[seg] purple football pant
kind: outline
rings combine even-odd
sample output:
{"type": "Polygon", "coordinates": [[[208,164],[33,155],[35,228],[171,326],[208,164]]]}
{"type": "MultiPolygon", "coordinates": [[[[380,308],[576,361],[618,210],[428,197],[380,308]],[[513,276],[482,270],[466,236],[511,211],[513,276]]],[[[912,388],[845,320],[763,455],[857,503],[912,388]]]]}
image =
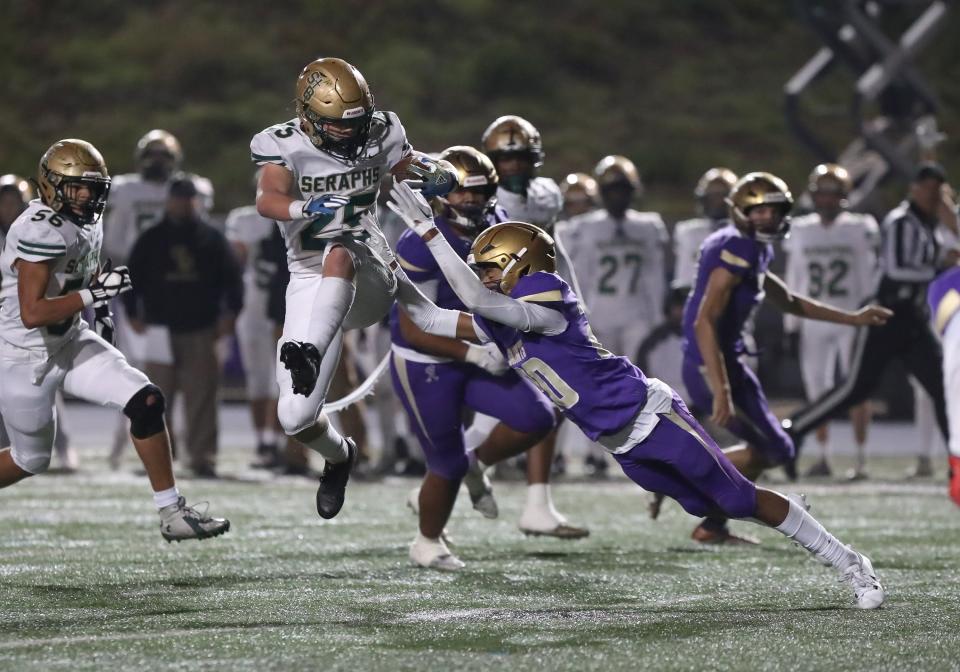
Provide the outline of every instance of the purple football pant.
{"type": "MultiPolygon", "coordinates": [[[[755,448],[770,466],[786,463],[795,457],[795,448],[792,440],[782,428],[779,421],[771,411],[759,381],[753,371],[740,360],[726,357],[727,369],[736,415],[725,427],[730,432],[755,448]]],[[[708,416],[712,413],[713,397],[700,364],[689,358],[684,358],[683,379],[693,407],[698,413],[708,416]]]]}
{"type": "Polygon", "coordinates": [[[448,480],[459,481],[467,471],[469,464],[464,442],[463,412],[465,407],[495,417],[515,431],[527,433],[548,431],[556,423],[552,405],[546,397],[512,370],[501,376],[495,376],[473,365],[459,362],[432,364],[417,363],[406,360],[394,353],[391,358],[391,370],[393,386],[405,409],[410,425],[422,446],[429,471],[448,480]]]}
{"type": "Polygon", "coordinates": [[[625,453],[613,455],[628,477],[646,490],[662,494],[677,500],[686,511],[694,516],[721,515],[731,518],[746,518],[754,515],[756,508],[756,486],[744,477],[725,456],[720,448],[692,416],[682,400],[675,393],[670,413],[660,414],[660,420],[648,437],[625,453]]]}

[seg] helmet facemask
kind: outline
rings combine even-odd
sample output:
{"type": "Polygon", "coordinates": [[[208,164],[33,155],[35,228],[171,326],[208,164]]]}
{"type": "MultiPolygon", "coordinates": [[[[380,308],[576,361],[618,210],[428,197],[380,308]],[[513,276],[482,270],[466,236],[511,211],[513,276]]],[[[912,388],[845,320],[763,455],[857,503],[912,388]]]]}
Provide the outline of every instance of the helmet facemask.
{"type": "Polygon", "coordinates": [[[338,119],[321,116],[302,103],[298,102],[298,115],[307,134],[314,146],[338,158],[348,161],[357,161],[368,141],[373,114],[373,109],[354,108],[361,113],[353,117],[338,119]],[[346,137],[326,129],[331,125],[335,125],[340,128],[353,131],[346,137]]]}
{"type": "Polygon", "coordinates": [[[449,221],[475,235],[487,228],[492,220],[496,204],[496,199],[494,195],[497,184],[478,186],[464,186],[452,193],[468,191],[481,195],[483,200],[476,199],[455,204],[449,200],[449,197],[437,197],[445,207],[445,215],[449,221]]]}

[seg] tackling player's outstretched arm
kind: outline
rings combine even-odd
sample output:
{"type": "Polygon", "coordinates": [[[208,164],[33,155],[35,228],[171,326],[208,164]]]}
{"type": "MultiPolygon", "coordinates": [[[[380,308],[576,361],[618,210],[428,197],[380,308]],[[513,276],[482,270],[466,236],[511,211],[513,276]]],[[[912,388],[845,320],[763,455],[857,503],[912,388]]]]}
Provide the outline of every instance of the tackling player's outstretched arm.
{"type": "Polygon", "coordinates": [[[431,208],[422,195],[403,182],[394,186],[388,206],[418,235],[425,241],[452,289],[470,311],[499,323],[529,332],[533,331],[550,335],[556,335],[566,330],[568,322],[560,312],[541,305],[519,301],[486,288],[477,276],[456,253],[434,225],[431,208]]]}
{"type": "Polygon", "coordinates": [[[710,274],[702,301],[694,323],[694,331],[697,345],[703,359],[706,370],[706,379],[713,396],[713,406],[711,420],[722,427],[735,415],[729,380],[717,333],[717,323],[726,310],[733,291],[740,281],[739,277],[725,268],[717,267],[710,274]]]}
{"type": "Polygon", "coordinates": [[[792,293],[784,282],[774,274],[767,271],[764,282],[765,298],[783,312],[814,320],[857,326],[876,326],[884,324],[894,314],[889,309],[876,305],[869,305],[857,311],[846,311],[801,295],[792,293]]]}

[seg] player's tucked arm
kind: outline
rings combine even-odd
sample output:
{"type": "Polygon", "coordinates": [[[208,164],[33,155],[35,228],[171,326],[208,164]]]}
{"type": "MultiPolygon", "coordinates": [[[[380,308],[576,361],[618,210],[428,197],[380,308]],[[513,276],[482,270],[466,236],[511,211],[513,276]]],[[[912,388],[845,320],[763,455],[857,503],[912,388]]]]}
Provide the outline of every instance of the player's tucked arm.
{"type": "Polygon", "coordinates": [[[726,405],[726,417],[717,412],[717,401],[730,399],[730,385],[723,355],[720,349],[717,333],[717,323],[727,308],[733,291],[740,281],[739,277],[725,268],[720,267],[713,270],[710,274],[704,296],[694,323],[694,331],[697,345],[703,359],[706,370],[706,379],[714,398],[714,412],[712,419],[719,424],[723,425],[732,413],[730,408],[732,401],[726,405]]]}
{"type": "Polygon", "coordinates": [[[257,187],[256,205],[258,213],[265,218],[283,221],[289,221],[293,219],[290,212],[292,203],[302,203],[291,196],[294,184],[294,177],[292,172],[284,167],[273,164],[264,164],[257,187]]]}
{"type": "Polygon", "coordinates": [[[463,361],[465,360],[468,349],[468,345],[463,341],[455,338],[451,338],[428,333],[421,329],[414,323],[402,307],[398,314],[400,331],[404,339],[410,343],[416,349],[427,354],[463,361]]]}
{"type": "Polygon", "coordinates": [[[79,292],[72,292],[62,296],[49,298],[45,296],[51,275],[50,262],[32,262],[18,259],[14,262],[18,276],[18,292],[21,320],[26,328],[32,329],[62,322],[84,309],[84,302],[79,292]]]}
{"type": "Polygon", "coordinates": [[[480,330],[475,327],[472,316],[461,311],[440,308],[422,293],[406,275],[395,259],[388,262],[397,279],[398,285],[396,297],[402,309],[416,327],[426,333],[444,337],[468,340],[483,340],[480,330]]]}
{"type": "Polygon", "coordinates": [[[764,282],[765,298],[783,312],[814,320],[857,326],[883,325],[893,314],[889,309],[874,305],[867,306],[857,311],[846,311],[798,294],[793,294],[782,280],[774,274],[766,272],[764,282]]]}

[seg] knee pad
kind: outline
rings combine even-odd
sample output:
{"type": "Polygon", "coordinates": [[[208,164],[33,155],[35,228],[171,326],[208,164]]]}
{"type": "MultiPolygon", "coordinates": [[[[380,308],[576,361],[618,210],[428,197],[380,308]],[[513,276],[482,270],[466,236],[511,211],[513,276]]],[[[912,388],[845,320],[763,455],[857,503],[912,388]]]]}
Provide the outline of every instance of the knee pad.
{"type": "Polygon", "coordinates": [[[137,392],[128,402],[122,411],[131,421],[130,433],[135,439],[146,439],[165,430],[164,416],[165,406],[165,398],[160,388],[152,384],[148,384],[137,392]]]}
{"type": "Polygon", "coordinates": [[[301,432],[317,424],[323,416],[317,409],[308,409],[306,404],[302,403],[302,398],[298,399],[291,394],[282,395],[278,403],[278,420],[284,432],[288,436],[294,437],[301,432]]]}

